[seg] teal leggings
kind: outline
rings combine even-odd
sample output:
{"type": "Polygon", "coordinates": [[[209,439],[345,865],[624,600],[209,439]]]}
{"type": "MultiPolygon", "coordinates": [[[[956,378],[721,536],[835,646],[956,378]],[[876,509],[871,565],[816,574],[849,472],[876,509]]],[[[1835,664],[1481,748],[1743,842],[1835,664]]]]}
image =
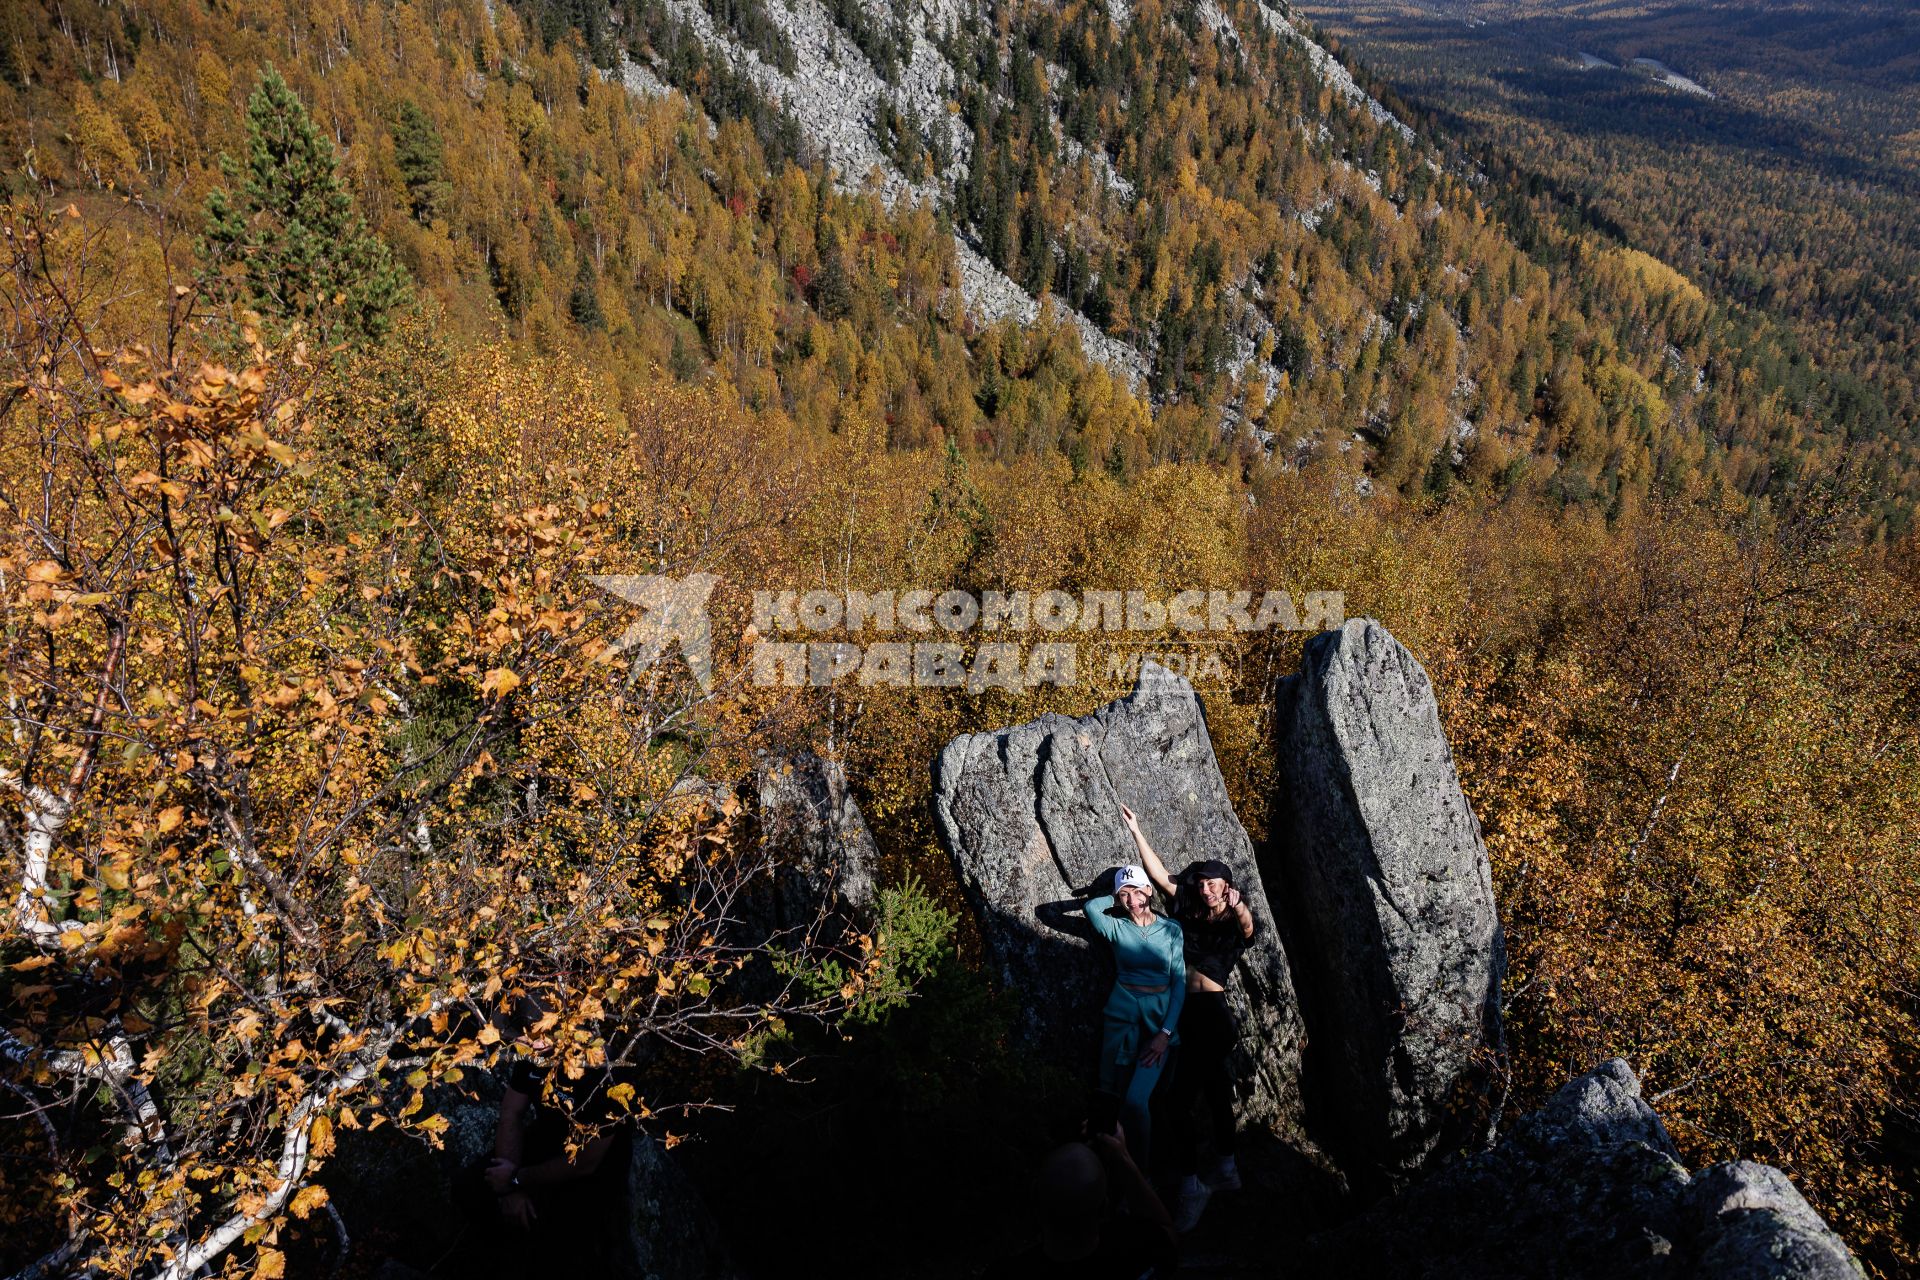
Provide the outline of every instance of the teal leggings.
{"type": "Polygon", "coordinates": [[[1131,1156],[1144,1172],[1148,1167],[1151,1131],[1149,1101],[1167,1063],[1167,1057],[1152,1068],[1138,1064],[1139,1052],[1164,1024],[1170,1008],[1171,990],[1150,994],[1135,993],[1116,982],[1105,1006],[1099,1077],[1100,1088],[1121,1098],[1120,1114],[1131,1156]]]}

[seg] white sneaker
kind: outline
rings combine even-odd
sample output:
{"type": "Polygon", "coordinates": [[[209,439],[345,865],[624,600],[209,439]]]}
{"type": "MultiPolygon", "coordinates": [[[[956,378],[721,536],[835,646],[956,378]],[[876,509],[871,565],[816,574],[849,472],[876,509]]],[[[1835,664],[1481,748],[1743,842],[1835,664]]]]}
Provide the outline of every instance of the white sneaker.
{"type": "Polygon", "coordinates": [[[1235,1158],[1229,1155],[1221,1158],[1217,1161],[1211,1174],[1207,1177],[1206,1182],[1211,1191],[1239,1191],[1242,1185],[1235,1158]]]}
{"type": "Polygon", "coordinates": [[[1175,1233],[1184,1234],[1196,1227],[1212,1193],[1212,1189],[1195,1175],[1189,1175],[1184,1180],[1179,1194],[1173,1219],[1175,1233]]]}

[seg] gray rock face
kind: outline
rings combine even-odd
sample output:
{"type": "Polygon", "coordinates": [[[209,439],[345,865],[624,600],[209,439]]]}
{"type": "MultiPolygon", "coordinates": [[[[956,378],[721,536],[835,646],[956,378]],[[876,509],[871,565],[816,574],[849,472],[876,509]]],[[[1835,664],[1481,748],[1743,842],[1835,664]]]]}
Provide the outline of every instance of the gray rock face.
{"type": "Polygon", "coordinates": [[[1678,1161],[1679,1154],[1659,1116],[1642,1097],[1637,1077],[1623,1059],[1613,1058],[1562,1086],[1539,1111],[1525,1122],[1526,1131],[1580,1146],[1597,1147],[1638,1143],[1678,1161]]]}
{"type": "Polygon", "coordinates": [[[1106,892],[1105,872],[1138,859],[1118,809],[1122,802],[1134,809],[1148,838],[1174,874],[1194,859],[1217,858],[1227,863],[1258,921],[1259,937],[1242,958],[1229,997],[1243,1027],[1237,1073],[1243,1117],[1295,1130],[1299,1122],[1298,1068],[1302,1034],[1291,976],[1248,838],[1231,806],[1206,729],[1203,708],[1188,681],[1148,661],[1132,694],[1078,719],[1051,714],[1013,728],[955,738],[941,753],[935,779],[935,819],[979,920],[990,961],[1006,988],[1020,993],[1027,1036],[1062,1062],[1092,1061],[1097,1017],[1112,977],[1108,958],[1088,941],[1075,899],[1090,890],[1106,892]]]}
{"type": "Polygon", "coordinates": [[[1714,1165],[1693,1178],[1686,1207],[1695,1229],[1697,1274],[1727,1280],[1850,1280],[1864,1274],[1863,1268],[1781,1170],[1748,1160],[1714,1165]]]}
{"type": "Polygon", "coordinates": [[[626,1193],[621,1207],[624,1247],[618,1255],[633,1277],[649,1280],[728,1280],[736,1275],[718,1227],[697,1190],[658,1141],[647,1135],[636,1135],[627,1172],[626,1193]]]}
{"type": "Polygon", "coordinates": [[[1306,1064],[1309,1125],[1362,1196],[1394,1191],[1439,1154],[1482,1146],[1492,1127],[1505,1075],[1498,998],[1506,961],[1486,853],[1477,822],[1462,794],[1427,676],[1410,653],[1373,620],[1357,619],[1307,642],[1300,673],[1282,683],[1276,716],[1276,755],[1282,782],[1275,839],[1267,860],[1269,884],[1281,893],[1313,1048],[1306,1064]]]}
{"type": "MultiPolygon", "coordinates": [[[[765,12],[788,38],[796,60],[791,75],[763,61],[757,52],[742,45],[695,0],[668,0],[667,8],[707,47],[752,81],[768,99],[793,113],[812,145],[830,161],[842,190],[861,191],[871,183],[889,209],[918,204],[931,209],[965,177],[971,141],[963,127],[949,135],[956,153],[947,170],[932,181],[911,181],[879,146],[870,125],[884,105],[930,123],[947,118],[952,69],[934,42],[915,33],[951,29],[963,10],[948,0],[921,0],[908,6],[907,39],[897,85],[888,83],[818,0],[791,0],[765,12]]],[[[987,323],[1008,318],[1030,325],[1041,316],[1041,303],[957,234],[954,238],[960,300],[970,313],[987,323]]],[[[1058,314],[1079,331],[1082,349],[1139,388],[1145,385],[1148,363],[1138,351],[1107,334],[1080,312],[1057,308],[1058,314]]],[[[637,67],[625,77],[632,92],[649,93],[660,81],[649,68],[637,67]]],[[[869,16],[886,24],[894,21],[890,8],[869,3],[869,16]]],[[[1096,173],[1117,178],[1105,155],[1094,149],[1096,173]]],[[[1123,200],[1132,196],[1128,187],[1118,193],[1123,200]]]]}
{"type": "Polygon", "coordinates": [[[747,964],[727,981],[732,996],[752,1003],[779,999],[792,981],[773,964],[772,950],[826,953],[842,947],[853,936],[870,927],[877,906],[879,850],[849,789],[842,765],[807,754],[791,756],[763,752],[739,789],[747,797],[763,862],[730,904],[725,926],[728,938],[751,951],[747,964]]]}
{"type": "Polygon", "coordinates": [[[879,852],[849,787],[841,764],[806,755],[793,758],[762,757],[754,771],[762,846],[779,861],[779,911],[786,926],[812,917],[824,906],[836,905],[860,913],[874,902],[879,852]]]}
{"type": "Polygon", "coordinates": [[[1747,1162],[1716,1165],[1690,1177],[1627,1063],[1615,1058],[1565,1086],[1494,1148],[1441,1169],[1408,1191],[1310,1243],[1302,1269],[1307,1276],[1393,1275],[1408,1280],[1459,1276],[1620,1280],[1856,1280],[1865,1274],[1849,1251],[1779,1170],[1747,1162]]]}

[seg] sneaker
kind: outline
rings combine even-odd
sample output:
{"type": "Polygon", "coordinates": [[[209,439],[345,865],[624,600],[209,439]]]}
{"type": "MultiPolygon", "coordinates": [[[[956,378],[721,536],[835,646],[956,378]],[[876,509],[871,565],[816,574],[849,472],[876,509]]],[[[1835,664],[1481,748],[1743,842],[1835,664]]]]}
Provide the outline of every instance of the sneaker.
{"type": "Polygon", "coordinates": [[[1211,1191],[1236,1191],[1241,1189],[1242,1184],[1234,1156],[1229,1155],[1220,1158],[1216,1163],[1212,1172],[1205,1180],[1211,1191]]]}
{"type": "Polygon", "coordinates": [[[1184,1234],[1196,1227],[1212,1193],[1212,1189],[1195,1175],[1189,1175],[1184,1179],[1178,1198],[1172,1222],[1176,1233],[1184,1234]]]}

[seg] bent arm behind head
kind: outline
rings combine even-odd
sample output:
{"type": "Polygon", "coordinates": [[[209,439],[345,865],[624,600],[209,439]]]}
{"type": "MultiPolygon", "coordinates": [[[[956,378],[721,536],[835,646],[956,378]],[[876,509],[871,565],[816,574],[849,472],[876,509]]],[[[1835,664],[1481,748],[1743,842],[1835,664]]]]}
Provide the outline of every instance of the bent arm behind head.
{"type": "Polygon", "coordinates": [[[1085,900],[1083,907],[1087,919],[1092,928],[1101,936],[1110,940],[1115,937],[1122,923],[1110,914],[1116,900],[1112,893],[1085,900]]]}

